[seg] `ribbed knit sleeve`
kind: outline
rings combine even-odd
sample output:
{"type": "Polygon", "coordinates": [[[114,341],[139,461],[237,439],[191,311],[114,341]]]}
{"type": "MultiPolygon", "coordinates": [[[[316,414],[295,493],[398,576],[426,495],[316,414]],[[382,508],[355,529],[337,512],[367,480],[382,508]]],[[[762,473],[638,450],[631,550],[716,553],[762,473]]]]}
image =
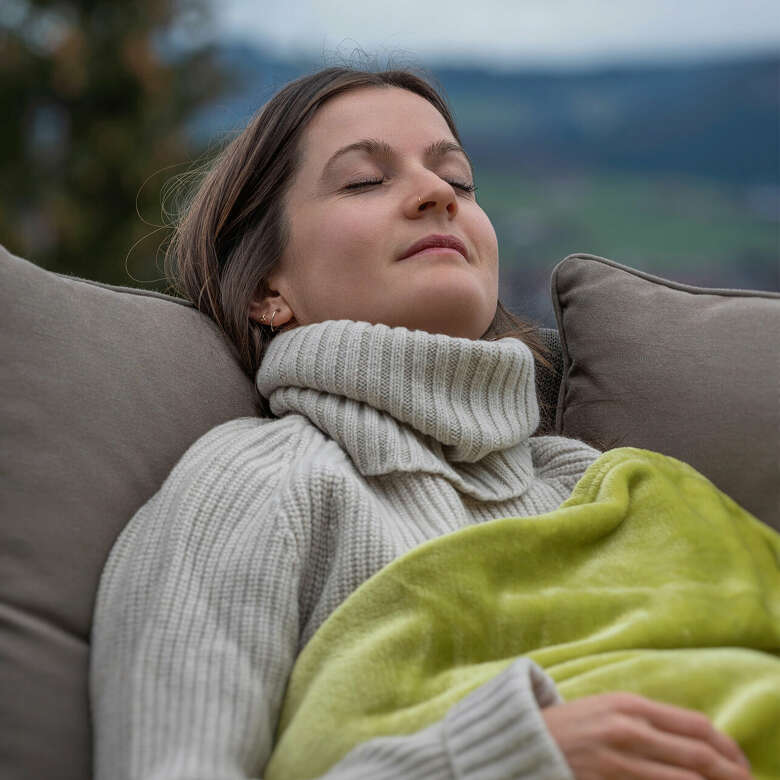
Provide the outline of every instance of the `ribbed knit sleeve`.
{"type": "Polygon", "coordinates": [[[284,527],[280,499],[303,445],[295,438],[296,426],[284,421],[273,422],[258,447],[258,424],[270,422],[243,418],[215,428],[190,448],[159,490],[130,521],[112,549],[101,579],[93,622],[90,685],[95,745],[94,780],[232,780],[257,776],[269,756],[284,690],[295,656],[299,633],[297,584],[301,577],[294,545],[284,527]]]}

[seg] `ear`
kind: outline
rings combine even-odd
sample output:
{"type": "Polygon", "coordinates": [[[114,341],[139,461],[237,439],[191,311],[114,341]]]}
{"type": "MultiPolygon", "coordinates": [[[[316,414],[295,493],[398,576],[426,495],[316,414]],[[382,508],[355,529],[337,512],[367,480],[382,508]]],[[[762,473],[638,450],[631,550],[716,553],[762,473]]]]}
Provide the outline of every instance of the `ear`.
{"type": "Polygon", "coordinates": [[[249,318],[261,325],[270,325],[272,316],[277,312],[273,320],[275,329],[294,320],[293,310],[283,295],[275,290],[268,290],[265,295],[259,295],[250,302],[249,318]]]}

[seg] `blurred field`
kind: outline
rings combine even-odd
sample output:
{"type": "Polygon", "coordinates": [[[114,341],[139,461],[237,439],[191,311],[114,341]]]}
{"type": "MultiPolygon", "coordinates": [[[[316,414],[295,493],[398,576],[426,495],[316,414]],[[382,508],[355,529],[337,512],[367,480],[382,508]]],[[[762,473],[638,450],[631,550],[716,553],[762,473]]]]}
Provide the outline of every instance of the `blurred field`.
{"type": "Polygon", "coordinates": [[[778,193],[772,187],[745,187],[691,176],[604,172],[549,176],[477,170],[478,201],[493,223],[499,240],[502,300],[517,311],[550,326],[554,324],[548,289],[550,270],[567,255],[578,252],[592,253],[675,281],[702,286],[780,290],[780,224],[778,220],[778,193]]]}

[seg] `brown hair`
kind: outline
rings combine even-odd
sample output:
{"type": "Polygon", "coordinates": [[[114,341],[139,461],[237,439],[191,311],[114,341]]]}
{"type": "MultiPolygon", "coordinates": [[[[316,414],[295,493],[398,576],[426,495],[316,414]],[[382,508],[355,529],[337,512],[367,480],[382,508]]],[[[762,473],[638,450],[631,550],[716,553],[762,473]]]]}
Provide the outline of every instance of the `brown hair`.
{"type": "MultiPolygon", "coordinates": [[[[243,370],[253,380],[273,334],[270,329],[249,319],[250,301],[267,293],[266,281],[281,257],[291,232],[282,205],[301,158],[300,140],[310,119],[325,101],[345,92],[365,87],[394,86],[412,91],[431,102],[443,116],[457,142],[462,143],[447,103],[426,79],[406,68],[375,72],[340,66],[325,68],[290,82],[280,90],[253,116],[246,128],[223,149],[201,177],[176,225],[165,255],[165,272],[175,291],[216,322],[234,345],[243,370]]],[[[507,336],[519,338],[529,346],[537,362],[537,370],[552,370],[536,326],[512,314],[499,301],[493,322],[481,339],[493,340],[507,336]]],[[[257,393],[257,411],[262,417],[271,415],[266,401],[257,393]]]]}

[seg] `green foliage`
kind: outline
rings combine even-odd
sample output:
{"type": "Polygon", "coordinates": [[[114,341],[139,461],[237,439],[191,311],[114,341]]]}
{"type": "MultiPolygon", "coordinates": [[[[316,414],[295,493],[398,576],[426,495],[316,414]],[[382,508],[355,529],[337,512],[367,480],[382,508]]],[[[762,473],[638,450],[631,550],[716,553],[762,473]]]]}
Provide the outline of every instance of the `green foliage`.
{"type": "Polygon", "coordinates": [[[172,34],[201,29],[209,23],[207,4],[201,0],[136,0],[133,4],[116,0],[78,0],[46,2],[39,0],[5,0],[0,13],[0,195],[0,244],[50,270],[121,285],[158,280],[162,263],[155,256],[168,231],[154,229],[161,224],[160,193],[162,186],[197,154],[185,131],[186,120],[231,86],[229,76],[220,69],[210,45],[192,46],[175,54],[170,44],[172,34]]]}

